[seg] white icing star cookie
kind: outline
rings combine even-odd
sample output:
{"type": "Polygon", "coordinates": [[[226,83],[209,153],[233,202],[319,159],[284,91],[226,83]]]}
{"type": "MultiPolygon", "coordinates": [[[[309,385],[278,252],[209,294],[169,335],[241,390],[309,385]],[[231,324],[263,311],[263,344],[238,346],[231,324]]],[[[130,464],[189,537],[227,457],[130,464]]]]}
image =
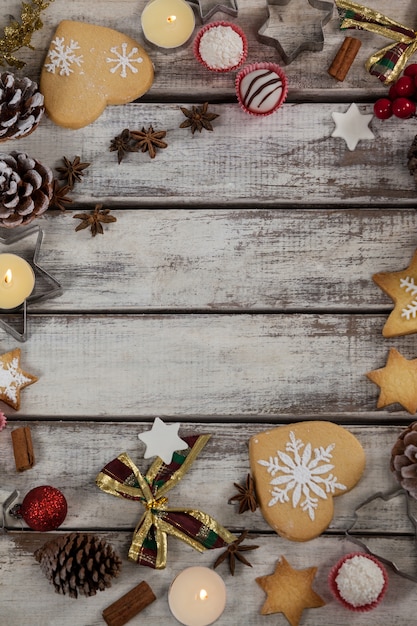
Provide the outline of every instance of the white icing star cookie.
{"type": "Polygon", "coordinates": [[[38,380],[38,378],[24,371],[20,367],[20,356],[21,352],[18,348],[0,356],[0,399],[18,411],[20,407],[20,390],[27,386],[32,384],[38,380]]]}
{"type": "Polygon", "coordinates": [[[149,458],[154,456],[158,456],[163,460],[165,464],[170,464],[175,451],[187,449],[188,444],[178,436],[179,424],[167,425],[158,417],[155,419],[151,430],[138,435],[138,438],[146,444],[146,451],[143,458],[149,458]]]}

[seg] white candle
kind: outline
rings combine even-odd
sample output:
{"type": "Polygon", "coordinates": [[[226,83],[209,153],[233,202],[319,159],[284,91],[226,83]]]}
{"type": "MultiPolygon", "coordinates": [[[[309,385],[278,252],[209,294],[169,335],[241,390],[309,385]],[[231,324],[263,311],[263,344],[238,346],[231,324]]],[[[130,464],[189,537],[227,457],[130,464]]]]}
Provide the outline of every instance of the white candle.
{"type": "Polygon", "coordinates": [[[183,45],[191,36],[193,32],[195,24],[195,19],[193,9],[183,0],[151,0],[145,7],[141,16],[141,22],[143,33],[147,40],[156,45],[163,48],[174,48],[183,45]]]}
{"type": "Polygon", "coordinates": [[[168,596],[169,607],[174,617],[185,626],[208,626],[217,620],[224,611],[226,603],[226,589],[222,578],[214,571],[205,567],[189,567],[182,571],[174,580],[171,585],[168,596]]]}
{"type": "Polygon", "coordinates": [[[0,309],[14,309],[21,305],[32,292],[35,284],[35,278],[33,270],[29,263],[17,255],[8,253],[6,254],[0,254],[0,309]]]}

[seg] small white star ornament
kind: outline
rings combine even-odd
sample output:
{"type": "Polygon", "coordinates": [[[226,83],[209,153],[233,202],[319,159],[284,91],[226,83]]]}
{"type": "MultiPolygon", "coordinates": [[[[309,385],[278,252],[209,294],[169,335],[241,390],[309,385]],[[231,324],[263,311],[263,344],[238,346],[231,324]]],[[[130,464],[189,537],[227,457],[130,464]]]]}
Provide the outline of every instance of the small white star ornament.
{"type": "Polygon", "coordinates": [[[167,425],[158,417],[155,419],[151,430],[138,434],[138,438],[146,444],[146,451],[144,455],[145,459],[155,456],[159,456],[166,465],[171,463],[174,452],[187,449],[188,444],[178,436],[179,424],[167,425]]]}
{"type": "Polygon", "coordinates": [[[369,124],[373,118],[373,114],[361,114],[356,104],[352,103],[349,108],[345,113],[334,112],[331,114],[336,125],[335,129],[331,136],[334,137],[340,137],[345,141],[349,150],[353,152],[360,140],[373,139],[375,137],[373,133],[369,128],[369,124]]]}

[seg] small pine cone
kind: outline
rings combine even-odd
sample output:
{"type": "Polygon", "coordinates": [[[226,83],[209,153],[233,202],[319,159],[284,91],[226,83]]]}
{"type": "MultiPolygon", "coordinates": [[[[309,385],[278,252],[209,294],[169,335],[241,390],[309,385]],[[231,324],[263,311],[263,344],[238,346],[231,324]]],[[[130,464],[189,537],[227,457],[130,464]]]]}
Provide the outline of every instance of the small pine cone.
{"type": "Polygon", "coordinates": [[[51,169],[25,154],[14,151],[9,154],[0,155],[0,226],[7,227],[13,227],[21,225],[26,225],[42,214],[48,209],[53,193],[53,174],[51,169]]]}
{"type": "Polygon", "coordinates": [[[70,533],[59,537],[46,543],[34,553],[35,558],[40,564],[42,571],[54,586],[56,592],[76,598],[80,595],[91,596],[111,586],[111,579],[119,575],[121,568],[121,560],[117,553],[113,550],[112,546],[97,536],[83,533],[70,533]]]}
{"type": "Polygon", "coordinates": [[[411,176],[413,174],[417,181],[417,135],[416,135],[408,151],[407,156],[408,160],[407,165],[411,176]]]}
{"type": "Polygon", "coordinates": [[[44,113],[44,96],[39,92],[37,83],[26,77],[22,78],[18,78],[9,72],[5,72],[0,75],[0,141],[23,137],[31,133],[38,125],[44,113]]]}
{"type": "Polygon", "coordinates": [[[417,499],[417,422],[413,422],[410,426],[403,431],[400,435],[392,449],[390,466],[396,478],[403,488],[408,491],[413,498],[417,499]]]}

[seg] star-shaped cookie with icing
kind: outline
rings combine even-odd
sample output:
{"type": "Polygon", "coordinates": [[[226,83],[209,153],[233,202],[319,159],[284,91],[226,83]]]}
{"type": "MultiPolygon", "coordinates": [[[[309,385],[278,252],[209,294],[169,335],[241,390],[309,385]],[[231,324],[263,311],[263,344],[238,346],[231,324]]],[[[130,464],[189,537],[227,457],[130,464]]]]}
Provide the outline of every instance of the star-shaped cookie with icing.
{"type": "Polygon", "coordinates": [[[385,367],[370,372],[366,374],[369,379],[380,387],[380,393],[376,408],[382,408],[395,403],[401,404],[409,413],[414,414],[417,410],[417,359],[408,360],[399,353],[395,348],[391,348],[388,357],[385,367]]]}
{"type": "Polygon", "coordinates": [[[138,438],[146,444],[146,451],[144,455],[145,459],[155,456],[159,456],[165,464],[170,464],[173,456],[174,452],[187,449],[188,444],[178,436],[179,424],[167,425],[158,417],[155,419],[151,430],[139,434],[138,438]]]}
{"type": "Polygon", "coordinates": [[[20,407],[20,392],[23,388],[36,382],[38,378],[24,371],[20,367],[20,358],[21,350],[17,348],[0,356],[0,399],[18,411],[20,407]]]}
{"type": "Polygon", "coordinates": [[[291,626],[298,626],[304,609],[311,608],[316,608],[326,605],[323,600],[312,588],[313,580],[317,571],[317,567],[311,567],[306,569],[300,570],[293,569],[286,559],[282,555],[280,560],[277,564],[273,574],[256,578],[256,581],[265,592],[267,594],[267,598],[261,610],[261,615],[267,615],[275,613],[283,613],[287,619],[291,626]]]}
{"type": "Polygon", "coordinates": [[[378,273],[372,276],[374,281],[394,302],[395,306],[384,326],[382,334],[386,338],[411,334],[417,332],[417,249],[410,264],[406,269],[399,271],[378,273]]]}
{"type": "Polygon", "coordinates": [[[374,133],[369,129],[369,124],[373,118],[373,114],[362,114],[356,104],[352,103],[349,108],[345,113],[334,112],[331,114],[336,125],[336,127],[331,137],[340,137],[345,141],[349,150],[353,152],[360,140],[374,139],[374,133]]]}

